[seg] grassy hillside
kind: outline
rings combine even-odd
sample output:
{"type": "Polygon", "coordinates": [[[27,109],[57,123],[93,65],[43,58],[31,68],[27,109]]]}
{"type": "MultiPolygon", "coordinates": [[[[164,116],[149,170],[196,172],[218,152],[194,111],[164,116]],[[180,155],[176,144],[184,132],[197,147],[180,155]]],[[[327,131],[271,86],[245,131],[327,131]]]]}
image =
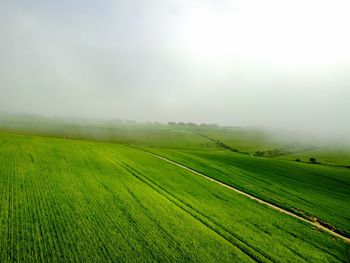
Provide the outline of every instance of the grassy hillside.
{"type": "MultiPolygon", "coordinates": [[[[161,147],[183,148],[198,149],[215,149],[222,148],[214,142],[200,135],[196,132],[197,126],[185,125],[169,125],[157,123],[140,123],[128,121],[112,120],[108,121],[77,119],[63,119],[45,118],[37,116],[0,115],[0,130],[10,132],[17,132],[21,134],[41,135],[46,136],[72,139],[95,140],[114,142],[122,144],[128,144],[143,145],[161,147]]],[[[208,126],[202,129],[210,129],[208,126]]]]}
{"type": "Polygon", "coordinates": [[[141,151],[127,146],[104,143],[1,134],[0,139],[0,235],[0,262],[42,262],[59,261],[67,262],[150,261],[196,262],[301,261],[345,261],[349,255],[349,245],[288,216],[279,213],[171,164],[164,162],[141,151]]]}
{"type": "Polygon", "coordinates": [[[350,149],[346,148],[328,147],[324,147],[316,149],[296,152],[285,156],[277,157],[280,159],[295,161],[297,158],[304,162],[309,162],[309,158],[315,158],[317,162],[319,162],[323,164],[339,166],[346,166],[350,169],[350,149]]]}
{"type": "Polygon", "coordinates": [[[272,202],[306,217],[310,218],[317,217],[320,222],[329,223],[337,228],[339,232],[350,234],[350,170],[345,168],[332,167],[314,164],[308,164],[284,161],[268,158],[262,158],[233,153],[226,151],[215,152],[187,150],[151,149],[147,149],[152,151],[168,158],[174,160],[223,182],[250,193],[253,195],[272,202]]]}
{"type": "Polygon", "coordinates": [[[350,166],[350,147],[347,141],[342,144],[336,144],[329,142],[313,141],[312,137],[305,139],[301,133],[299,136],[296,134],[283,135],[283,133],[278,135],[265,130],[223,127],[216,129],[204,129],[199,132],[210,138],[228,146],[229,148],[237,150],[244,153],[248,153],[252,155],[262,155],[265,157],[276,157],[279,159],[295,161],[298,157],[301,161],[308,162],[310,158],[316,158],[317,162],[328,165],[346,166],[350,166]]]}
{"type": "Polygon", "coordinates": [[[321,163],[342,166],[350,166],[350,149],[349,145],[336,146],[332,144],[327,146],[322,143],[305,139],[302,135],[278,133],[254,128],[222,127],[215,125],[201,125],[178,123],[165,124],[157,123],[139,123],[130,121],[112,120],[104,120],[52,118],[46,118],[38,116],[22,115],[12,115],[0,114],[0,130],[5,131],[64,138],[107,141],[122,144],[129,144],[166,148],[212,150],[218,150],[227,149],[231,151],[244,153],[252,155],[258,154],[267,157],[271,157],[294,161],[298,158],[306,162],[312,157],[321,163]]]}

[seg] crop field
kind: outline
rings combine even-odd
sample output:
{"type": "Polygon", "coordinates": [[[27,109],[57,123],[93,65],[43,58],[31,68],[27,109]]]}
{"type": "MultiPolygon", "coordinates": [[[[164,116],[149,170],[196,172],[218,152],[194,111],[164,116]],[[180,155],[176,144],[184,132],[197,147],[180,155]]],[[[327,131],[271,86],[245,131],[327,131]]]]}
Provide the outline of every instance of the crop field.
{"type": "MultiPolygon", "coordinates": [[[[284,261],[343,262],[349,258],[349,244],[306,223],[262,205],[186,170],[152,156],[139,149],[124,145],[87,141],[78,141],[1,133],[0,141],[0,262],[110,262],[161,261],[184,262],[257,262],[284,261]]],[[[349,224],[346,200],[348,187],[344,186],[335,197],[340,205],[334,208],[334,222],[348,231],[349,224]]],[[[337,180],[348,182],[349,173],[333,172],[331,176],[337,176],[337,180]]],[[[317,187],[321,187],[323,174],[317,170],[320,180],[317,187]]],[[[276,193],[280,189],[276,182],[276,193]]],[[[218,159],[218,166],[224,164],[218,159]]],[[[163,153],[173,156],[173,152],[163,153]]],[[[329,189],[330,196],[335,194],[329,189]]],[[[207,173],[212,176],[208,167],[207,173]]],[[[323,199],[316,204],[322,204],[323,199]]]]}
{"type": "Polygon", "coordinates": [[[350,237],[350,169],[339,167],[331,167],[322,165],[291,162],[268,158],[253,157],[226,151],[213,151],[154,149],[148,149],[170,159],[181,163],[195,170],[203,173],[217,180],[236,187],[259,198],[269,201],[291,211],[310,219],[318,221],[327,225],[332,225],[337,231],[350,237]]]}
{"type": "Polygon", "coordinates": [[[326,164],[336,166],[345,166],[350,169],[350,150],[348,149],[343,149],[328,147],[307,151],[293,153],[285,156],[277,157],[280,159],[295,161],[298,157],[301,161],[308,162],[311,157],[316,159],[317,162],[321,162],[322,164],[326,164]]]}

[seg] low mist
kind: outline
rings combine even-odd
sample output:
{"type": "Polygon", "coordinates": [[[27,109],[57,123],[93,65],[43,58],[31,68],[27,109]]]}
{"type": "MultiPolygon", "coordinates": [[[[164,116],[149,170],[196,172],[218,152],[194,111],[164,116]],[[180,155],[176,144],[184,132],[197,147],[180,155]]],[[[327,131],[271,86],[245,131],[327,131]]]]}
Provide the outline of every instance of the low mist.
{"type": "Polygon", "coordinates": [[[51,117],[58,116],[98,119],[127,119],[141,122],[156,121],[165,123],[169,121],[203,123],[216,123],[223,126],[257,127],[309,138],[342,142],[350,140],[350,36],[347,32],[350,21],[348,1],[335,0],[315,1],[279,1],[275,0],[221,1],[208,0],[204,1],[142,0],[122,1],[16,1],[4,0],[0,10],[0,112],[35,114],[51,117]]]}

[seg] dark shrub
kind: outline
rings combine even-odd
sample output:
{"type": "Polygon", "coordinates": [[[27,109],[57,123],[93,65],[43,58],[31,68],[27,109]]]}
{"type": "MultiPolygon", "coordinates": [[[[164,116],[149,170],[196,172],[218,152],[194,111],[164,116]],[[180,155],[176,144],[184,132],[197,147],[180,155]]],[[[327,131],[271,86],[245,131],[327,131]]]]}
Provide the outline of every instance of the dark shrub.
{"type": "Polygon", "coordinates": [[[316,158],[311,157],[309,160],[311,163],[316,163],[316,158]]]}
{"type": "Polygon", "coordinates": [[[264,156],[265,154],[265,152],[263,151],[255,151],[257,152],[253,155],[258,156],[264,156]]]}

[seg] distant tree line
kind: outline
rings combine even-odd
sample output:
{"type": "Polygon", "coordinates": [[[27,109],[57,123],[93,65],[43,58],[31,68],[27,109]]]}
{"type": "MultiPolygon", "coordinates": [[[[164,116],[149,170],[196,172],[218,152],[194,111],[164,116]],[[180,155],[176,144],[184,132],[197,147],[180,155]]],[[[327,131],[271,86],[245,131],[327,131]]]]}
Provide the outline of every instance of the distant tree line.
{"type": "Polygon", "coordinates": [[[219,125],[217,124],[206,124],[204,123],[198,124],[191,122],[186,122],[188,123],[182,122],[178,122],[170,121],[166,124],[171,125],[188,126],[193,126],[210,127],[219,127],[219,125]]]}
{"type": "Polygon", "coordinates": [[[267,157],[275,157],[290,154],[291,152],[292,151],[287,148],[289,147],[285,147],[281,148],[277,148],[265,151],[261,150],[256,151],[254,155],[256,156],[267,157]]]}
{"type": "MultiPolygon", "coordinates": [[[[317,161],[316,158],[312,157],[309,158],[309,163],[318,164],[319,164],[321,163],[317,161]]],[[[294,161],[298,162],[302,162],[303,161],[299,158],[295,158],[297,159],[294,161]]]]}

